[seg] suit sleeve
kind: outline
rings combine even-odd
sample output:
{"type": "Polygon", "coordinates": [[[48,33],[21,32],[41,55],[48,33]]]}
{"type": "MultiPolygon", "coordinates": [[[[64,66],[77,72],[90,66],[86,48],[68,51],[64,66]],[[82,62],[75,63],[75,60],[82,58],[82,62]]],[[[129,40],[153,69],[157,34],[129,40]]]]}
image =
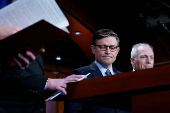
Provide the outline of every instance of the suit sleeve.
{"type": "Polygon", "coordinates": [[[43,71],[44,71],[40,66],[38,62],[35,59],[29,66],[29,67],[24,70],[11,70],[6,73],[1,73],[0,80],[0,86],[2,90],[6,92],[10,91],[15,92],[28,93],[33,94],[39,96],[41,96],[43,94],[45,85],[48,78],[46,77],[48,76],[43,75],[43,71]]]}

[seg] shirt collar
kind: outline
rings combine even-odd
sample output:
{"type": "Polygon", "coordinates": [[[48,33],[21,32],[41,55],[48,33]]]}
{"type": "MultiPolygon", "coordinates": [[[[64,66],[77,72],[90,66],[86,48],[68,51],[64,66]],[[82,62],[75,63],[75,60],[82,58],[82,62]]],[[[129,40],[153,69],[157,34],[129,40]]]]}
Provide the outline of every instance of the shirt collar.
{"type": "MultiPolygon", "coordinates": [[[[107,69],[105,68],[100,64],[96,61],[95,62],[95,63],[101,72],[103,76],[107,76],[106,75],[105,73],[107,69]]],[[[109,69],[112,75],[116,74],[115,73],[113,70],[112,65],[111,65],[110,69],[109,69]]]]}

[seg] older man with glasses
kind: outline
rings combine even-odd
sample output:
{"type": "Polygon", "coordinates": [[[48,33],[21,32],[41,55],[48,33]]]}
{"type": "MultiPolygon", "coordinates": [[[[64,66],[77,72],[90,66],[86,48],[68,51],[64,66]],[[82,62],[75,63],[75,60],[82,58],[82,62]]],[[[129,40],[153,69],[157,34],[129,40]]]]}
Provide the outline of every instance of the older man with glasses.
{"type": "MultiPolygon", "coordinates": [[[[78,74],[84,75],[88,73],[92,73],[86,78],[88,79],[106,76],[114,75],[121,72],[115,69],[112,65],[115,61],[119,51],[120,50],[119,45],[119,39],[116,33],[113,31],[109,29],[101,29],[96,32],[93,37],[92,42],[91,48],[92,52],[95,56],[95,61],[91,64],[88,66],[83,67],[73,70],[72,74],[80,75],[78,74]]],[[[128,111],[124,111],[110,108],[102,107],[100,106],[83,103],[81,103],[70,101],[65,101],[64,112],[65,113],[128,113],[128,111]]]]}

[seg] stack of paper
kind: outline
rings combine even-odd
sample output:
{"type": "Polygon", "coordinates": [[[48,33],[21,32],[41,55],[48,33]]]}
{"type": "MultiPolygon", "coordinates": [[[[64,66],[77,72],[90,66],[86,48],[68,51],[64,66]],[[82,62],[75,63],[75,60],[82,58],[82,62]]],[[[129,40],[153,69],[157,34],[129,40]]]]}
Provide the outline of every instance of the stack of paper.
{"type": "Polygon", "coordinates": [[[69,25],[68,21],[59,7],[55,0],[18,0],[14,2],[5,7],[0,10],[0,26],[14,26],[23,29],[43,19],[48,22],[55,26],[68,32],[69,31],[65,28],[69,25]]]}

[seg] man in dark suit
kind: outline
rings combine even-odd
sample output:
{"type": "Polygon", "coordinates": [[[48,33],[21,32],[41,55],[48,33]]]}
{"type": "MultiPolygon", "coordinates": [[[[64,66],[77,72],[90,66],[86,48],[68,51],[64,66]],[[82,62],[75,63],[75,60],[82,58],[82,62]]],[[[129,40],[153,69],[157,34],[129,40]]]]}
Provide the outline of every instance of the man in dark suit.
{"type": "MultiPolygon", "coordinates": [[[[100,29],[102,30],[98,30],[94,35],[92,41],[91,49],[93,53],[95,56],[95,61],[91,64],[88,66],[83,67],[76,69],[71,73],[76,74],[82,74],[84,75],[88,73],[92,73],[86,78],[88,79],[106,76],[114,75],[121,72],[115,69],[112,65],[116,59],[117,56],[120,49],[119,46],[119,39],[116,33],[113,31],[109,29],[100,29]]],[[[66,100],[64,104],[65,104],[64,113],[128,113],[128,112],[112,108],[108,108],[96,105],[93,105],[89,103],[87,104],[86,99],[82,102],[84,103],[73,101],[68,101],[66,100]]]]}
{"type": "MultiPolygon", "coordinates": [[[[0,64],[4,64],[0,73],[0,90],[1,88],[0,95],[0,112],[11,113],[45,113],[45,101],[44,94],[52,90],[56,91],[58,90],[65,94],[66,95],[67,93],[65,89],[66,88],[66,84],[72,81],[75,81],[82,77],[81,75],[73,75],[69,76],[64,79],[51,79],[44,75],[43,61],[41,55],[33,56],[36,58],[31,60],[34,60],[29,62],[25,62],[26,64],[28,63],[28,65],[22,66],[19,68],[15,68],[17,67],[15,66],[19,64],[14,60],[10,61],[12,60],[2,56],[3,60],[1,60],[0,64]],[[7,65],[4,69],[4,65],[8,64],[8,61],[13,62],[17,63],[15,65],[7,65]]],[[[2,33],[8,32],[6,36],[12,35],[12,34],[16,32],[12,32],[11,27],[6,27],[6,30],[2,33]]],[[[16,60],[20,62],[24,61],[24,57],[27,54],[22,51],[22,55],[24,56],[16,60]]],[[[3,31],[0,27],[0,37],[1,35],[1,30],[3,31]]],[[[3,37],[2,40],[4,39],[3,37]]]]}

